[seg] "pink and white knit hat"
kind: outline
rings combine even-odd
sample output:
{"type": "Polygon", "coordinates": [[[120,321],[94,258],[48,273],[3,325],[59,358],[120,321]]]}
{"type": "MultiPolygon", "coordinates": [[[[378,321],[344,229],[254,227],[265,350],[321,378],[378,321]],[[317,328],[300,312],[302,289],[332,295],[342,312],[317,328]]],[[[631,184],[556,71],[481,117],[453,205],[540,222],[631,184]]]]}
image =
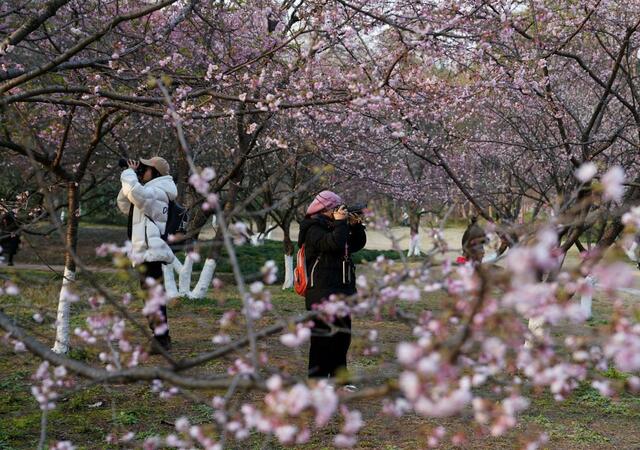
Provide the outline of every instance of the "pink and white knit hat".
{"type": "Polygon", "coordinates": [[[338,195],[331,191],[326,190],[319,193],[312,202],[307,209],[306,215],[313,215],[318,213],[324,210],[331,209],[335,208],[343,204],[342,198],[338,195]]]}

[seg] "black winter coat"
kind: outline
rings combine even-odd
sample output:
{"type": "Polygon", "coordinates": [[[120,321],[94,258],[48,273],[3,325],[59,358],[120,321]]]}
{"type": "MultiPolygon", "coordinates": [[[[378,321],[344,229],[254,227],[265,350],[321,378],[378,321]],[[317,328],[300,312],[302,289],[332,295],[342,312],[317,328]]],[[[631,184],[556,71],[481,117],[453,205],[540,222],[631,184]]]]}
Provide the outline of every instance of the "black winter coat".
{"type": "Polygon", "coordinates": [[[356,293],[355,266],[350,256],[364,247],[366,243],[365,227],[361,224],[349,225],[347,220],[333,221],[321,214],[304,220],[301,224],[298,240],[298,246],[305,244],[305,249],[307,272],[307,290],[305,298],[306,307],[309,311],[313,304],[320,303],[325,300],[332,294],[340,294],[351,295],[356,293]]]}

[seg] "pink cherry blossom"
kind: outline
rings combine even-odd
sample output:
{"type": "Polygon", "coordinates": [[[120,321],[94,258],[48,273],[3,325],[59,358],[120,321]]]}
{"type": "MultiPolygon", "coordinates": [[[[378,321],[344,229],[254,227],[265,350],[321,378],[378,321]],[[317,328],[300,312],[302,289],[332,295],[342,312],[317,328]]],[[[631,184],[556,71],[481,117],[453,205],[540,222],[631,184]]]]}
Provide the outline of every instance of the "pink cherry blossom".
{"type": "Polygon", "coordinates": [[[575,175],[578,180],[583,183],[587,183],[594,177],[597,172],[597,166],[592,162],[583,163],[576,171],[575,175]]]}
{"type": "Polygon", "coordinates": [[[604,188],[603,198],[606,200],[610,200],[618,202],[620,201],[624,192],[624,188],[623,184],[625,180],[625,174],[623,169],[617,165],[609,169],[602,177],[601,181],[604,188]]]}

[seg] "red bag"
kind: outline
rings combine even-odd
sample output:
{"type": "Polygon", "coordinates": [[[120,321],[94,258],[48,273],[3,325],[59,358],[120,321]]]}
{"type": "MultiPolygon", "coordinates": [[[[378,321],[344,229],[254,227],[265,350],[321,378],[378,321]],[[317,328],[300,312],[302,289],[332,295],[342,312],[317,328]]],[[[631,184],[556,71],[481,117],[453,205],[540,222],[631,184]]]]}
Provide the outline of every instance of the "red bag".
{"type": "Polygon", "coordinates": [[[296,266],[294,270],[294,289],[296,293],[302,296],[306,296],[307,284],[307,275],[305,253],[305,245],[303,244],[300,248],[297,253],[297,257],[296,266]]]}

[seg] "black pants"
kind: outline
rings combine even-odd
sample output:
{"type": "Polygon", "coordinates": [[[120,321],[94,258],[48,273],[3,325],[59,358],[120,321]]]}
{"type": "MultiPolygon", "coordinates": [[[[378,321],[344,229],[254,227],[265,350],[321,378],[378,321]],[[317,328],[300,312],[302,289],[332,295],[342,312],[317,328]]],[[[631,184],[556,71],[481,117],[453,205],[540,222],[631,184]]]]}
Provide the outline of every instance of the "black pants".
{"type": "MultiPolygon", "coordinates": [[[[13,259],[18,250],[20,241],[20,236],[9,236],[11,237],[6,237],[0,240],[0,247],[3,247],[0,251],[0,256],[6,259],[9,265],[13,265],[13,259]]],[[[4,232],[0,230],[0,235],[4,234],[4,232]]]]}
{"type": "Polygon", "coordinates": [[[340,370],[346,370],[347,366],[347,354],[351,340],[351,318],[347,316],[342,318],[336,318],[333,324],[333,329],[325,322],[319,319],[314,319],[314,326],[311,331],[308,373],[309,377],[323,378],[336,376],[340,370]],[[339,331],[335,328],[340,329],[349,331],[339,331]]]}
{"type": "MultiPolygon", "coordinates": [[[[159,261],[153,261],[149,262],[145,262],[140,265],[140,286],[144,291],[147,287],[145,283],[146,278],[153,278],[158,283],[163,283],[163,263],[159,261]]],[[[160,335],[156,335],[156,337],[163,337],[169,335],[168,326],[168,318],[166,305],[162,305],[161,308],[162,317],[160,320],[154,315],[148,317],[149,326],[154,334],[155,335],[154,331],[157,326],[163,324],[167,324],[167,331],[160,335]]]]}

